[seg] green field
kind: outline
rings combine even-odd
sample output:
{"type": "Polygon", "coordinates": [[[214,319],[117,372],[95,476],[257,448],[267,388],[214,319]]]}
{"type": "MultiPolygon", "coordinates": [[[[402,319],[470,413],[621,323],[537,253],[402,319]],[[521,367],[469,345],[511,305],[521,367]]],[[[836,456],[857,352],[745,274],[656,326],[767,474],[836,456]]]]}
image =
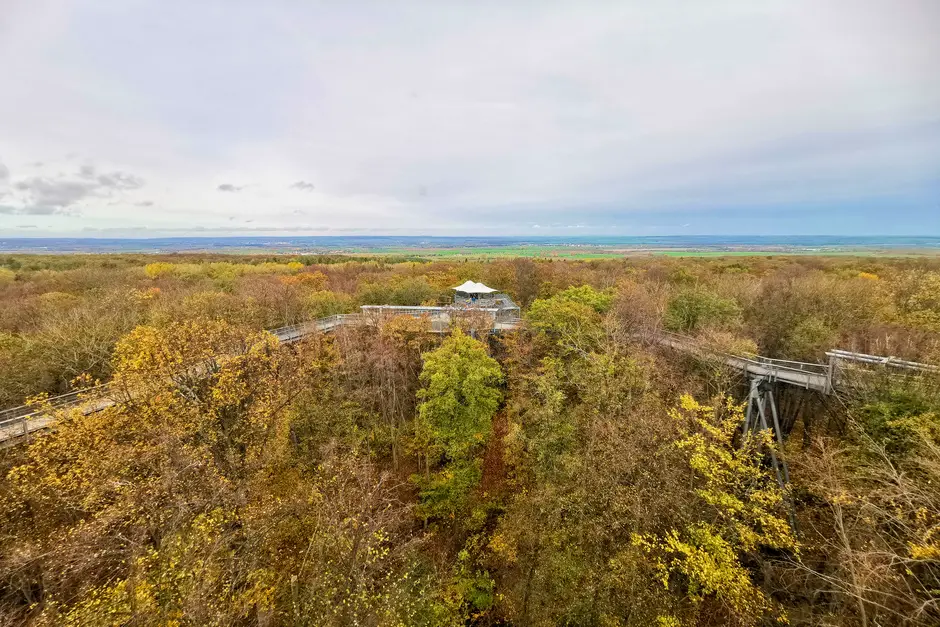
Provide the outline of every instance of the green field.
{"type": "Polygon", "coordinates": [[[588,259],[606,259],[624,257],[625,253],[618,251],[608,251],[601,249],[581,249],[529,246],[507,247],[435,249],[414,248],[410,249],[402,248],[374,250],[365,249],[354,251],[359,254],[398,255],[426,258],[457,259],[487,259],[520,257],[535,258],[588,259]]]}
{"type": "Polygon", "coordinates": [[[762,250],[758,249],[748,250],[656,249],[615,249],[575,247],[523,246],[508,246],[504,247],[418,248],[356,249],[350,253],[386,256],[405,256],[413,258],[458,260],[467,259],[479,260],[521,257],[525,258],[581,260],[610,259],[644,256],[688,257],[710,258],[768,256],[861,256],[904,257],[937,256],[939,251],[927,249],[909,249],[899,250],[855,248],[814,250],[762,250]]]}

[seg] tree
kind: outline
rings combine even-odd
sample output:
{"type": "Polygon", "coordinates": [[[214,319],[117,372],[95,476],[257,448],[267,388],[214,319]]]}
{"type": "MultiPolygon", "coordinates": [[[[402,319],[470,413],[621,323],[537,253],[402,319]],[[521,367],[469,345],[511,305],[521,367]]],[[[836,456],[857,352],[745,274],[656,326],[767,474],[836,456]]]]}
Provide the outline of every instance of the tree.
{"type": "Polygon", "coordinates": [[[665,316],[665,325],[669,330],[684,333],[694,333],[706,328],[716,328],[723,329],[735,326],[739,321],[741,313],[740,308],[736,302],[722,297],[705,288],[696,286],[682,289],[669,300],[665,316]]]}
{"type": "Polygon", "coordinates": [[[755,625],[766,615],[775,613],[774,606],[753,580],[741,557],[745,555],[757,556],[762,548],[797,553],[799,544],[783,513],[785,495],[762,462],[763,450],[773,446],[772,436],[769,431],[745,435],[739,448],[734,446],[735,434],[743,418],[742,408],[727,400],[723,407],[703,406],[687,395],[681,398],[680,406],[669,413],[684,433],[675,446],[686,452],[688,464],[696,475],[695,494],[701,508],[698,518],[679,529],[667,529],[656,534],[636,534],[632,543],[650,557],[649,566],[661,580],[663,587],[681,586],[691,605],[683,610],[683,618],[693,624],[698,622],[697,613],[709,597],[719,603],[728,623],[755,625]]]}
{"type": "Polygon", "coordinates": [[[493,419],[503,394],[500,389],[502,374],[498,363],[487,354],[485,345],[457,330],[437,349],[425,354],[420,380],[424,386],[417,394],[421,401],[416,422],[416,442],[425,459],[426,476],[415,478],[421,488],[421,513],[427,518],[454,517],[466,508],[468,495],[478,483],[481,475],[481,452],[490,434],[493,419]],[[431,473],[432,465],[437,472],[431,473]]]}
{"type": "Polygon", "coordinates": [[[540,285],[540,281],[538,268],[535,263],[531,259],[521,258],[516,258],[512,260],[514,276],[514,294],[518,300],[518,304],[522,307],[528,307],[531,302],[537,297],[540,285]]]}
{"type": "Polygon", "coordinates": [[[918,377],[906,380],[886,376],[884,381],[846,399],[849,409],[848,432],[845,437],[820,436],[795,460],[794,475],[814,506],[805,513],[813,522],[805,541],[817,558],[803,570],[811,576],[811,584],[833,595],[833,611],[860,625],[896,624],[933,625],[940,621],[940,487],[940,395],[936,378],[918,377]]]}
{"type": "Polygon", "coordinates": [[[609,310],[613,301],[613,295],[610,290],[600,291],[586,285],[578,287],[572,287],[546,299],[539,299],[533,302],[525,316],[533,329],[553,343],[564,353],[579,352],[583,353],[595,350],[605,336],[602,315],[609,310]]]}
{"type": "Polygon", "coordinates": [[[198,623],[230,624],[269,610],[278,576],[273,564],[241,552],[247,532],[268,498],[283,493],[285,474],[289,457],[289,405],[300,386],[332,360],[330,352],[314,345],[291,352],[280,350],[273,335],[247,333],[223,322],[186,322],[159,329],[141,326],[118,343],[112,389],[124,401],[97,413],[65,412],[57,418],[57,430],[34,441],[20,464],[9,471],[2,509],[3,543],[15,533],[17,550],[1,550],[0,575],[5,583],[2,604],[38,613],[50,623],[121,624],[134,620],[144,624],[188,618],[198,623]],[[230,569],[233,560],[242,566],[230,569]]]}
{"type": "Polygon", "coordinates": [[[16,274],[14,271],[7,268],[0,268],[0,287],[10,284],[14,282],[16,278],[16,274]]]}

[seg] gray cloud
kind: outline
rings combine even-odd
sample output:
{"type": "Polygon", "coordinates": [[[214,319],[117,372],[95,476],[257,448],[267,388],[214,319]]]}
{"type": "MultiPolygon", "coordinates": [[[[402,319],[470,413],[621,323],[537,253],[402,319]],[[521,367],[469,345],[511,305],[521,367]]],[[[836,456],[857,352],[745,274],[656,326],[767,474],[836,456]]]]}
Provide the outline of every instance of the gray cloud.
{"type": "Polygon", "coordinates": [[[5,205],[0,205],[0,214],[6,215],[10,215],[14,214],[18,212],[17,208],[11,206],[5,205]]]}
{"type": "Polygon", "coordinates": [[[117,171],[112,173],[99,175],[96,180],[100,186],[120,190],[132,190],[141,188],[145,183],[142,178],[123,172],[117,171]]]}
{"type": "Polygon", "coordinates": [[[236,186],[232,184],[227,183],[218,185],[217,190],[223,192],[230,192],[235,193],[240,191],[245,187],[241,186],[236,186]]]}
{"type": "Polygon", "coordinates": [[[2,163],[0,163],[0,182],[8,180],[10,176],[9,168],[2,163]]]}
{"type": "Polygon", "coordinates": [[[126,191],[138,189],[144,185],[144,181],[140,177],[120,171],[98,174],[93,166],[88,165],[80,167],[78,180],[61,175],[56,177],[33,176],[13,182],[12,187],[14,193],[9,197],[19,201],[19,207],[14,208],[13,213],[33,215],[75,214],[79,205],[89,199],[110,197],[126,191]]]}
{"type": "MultiPolygon", "coordinates": [[[[14,183],[13,188],[18,191],[23,192],[29,197],[29,206],[42,207],[56,207],[63,208],[73,205],[92,194],[96,189],[96,184],[78,181],[44,178],[46,177],[32,177],[14,183]]],[[[45,211],[39,211],[40,215],[45,211]]]]}
{"type": "Polygon", "coordinates": [[[311,183],[302,180],[296,182],[290,186],[291,189],[295,189],[303,191],[312,191],[316,189],[315,185],[311,183]]]}
{"type": "Polygon", "coordinates": [[[136,206],[141,207],[150,207],[154,205],[154,201],[143,201],[135,203],[136,206]]]}

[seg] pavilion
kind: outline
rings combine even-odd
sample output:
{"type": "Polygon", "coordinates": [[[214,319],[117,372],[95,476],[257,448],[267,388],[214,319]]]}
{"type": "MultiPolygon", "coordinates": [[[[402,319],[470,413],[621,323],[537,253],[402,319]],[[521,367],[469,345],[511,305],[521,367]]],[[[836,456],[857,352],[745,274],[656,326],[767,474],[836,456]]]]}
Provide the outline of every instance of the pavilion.
{"type": "Polygon", "coordinates": [[[455,302],[457,302],[457,298],[463,299],[464,301],[475,302],[478,298],[486,296],[497,292],[498,290],[489,287],[481,283],[468,280],[466,282],[451,289],[455,290],[455,302]]]}

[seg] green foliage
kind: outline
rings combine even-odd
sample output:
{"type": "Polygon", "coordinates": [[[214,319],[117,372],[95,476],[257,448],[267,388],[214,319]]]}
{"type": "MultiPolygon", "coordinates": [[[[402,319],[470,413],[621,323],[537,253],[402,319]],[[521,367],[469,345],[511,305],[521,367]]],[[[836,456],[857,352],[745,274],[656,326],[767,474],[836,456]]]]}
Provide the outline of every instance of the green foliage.
{"type": "Polygon", "coordinates": [[[738,324],[741,314],[741,309],[735,301],[725,298],[703,287],[691,287],[682,289],[669,300],[664,321],[666,328],[672,331],[683,333],[694,333],[707,328],[716,328],[721,329],[732,328],[738,324]]]}
{"type": "Polygon", "coordinates": [[[610,289],[599,291],[587,285],[583,285],[578,287],[571,287],[558,293],[552,297],[556,300],[579,303],[587,306],[591,308],[599,314],[603,314],[609,311],[613,302],[614,290],[610,289]]]}
{"type": "Polygon", "coordinates": [[[465,507],[466,499],[480,479],[479,455],[490,434],[493,419],[502,396],[499,386],[502,376],[499,364],[487,355],[484,344],[457,331],[443,342],[440,348],[425,354],[420,379],[424,387],[418,393],[420,403],[415,427],[417,443],[427,460],[427,465],[440,465],[441,469],[432,476],[415,477],[421,489],[425,517],[453,517],[465,507]]]}
{"type": "Polygon", "coordinates": [[[305,315],[308,319],[313,319],[320,318],[342,313],[347,313],[352,312],[354,308],[353,303],[351,298],[345,295],[332,292],[330,291],[322,290],[311,293],[304,298],[303,304],[305,315]]]}
{"type": "Polygon", "coordinates": [[[468,514],[468,500],[471,493],[478,486],[482,475],[480,459],[463,460],[459,459],[445,463],[443,469],[425,476],[415,475],[412,480],[418,485],[421,505],[417,511],[425,519],[449,520],[455,523],[458,517],[468,514]]]}
{"type": "Polygon", "coordinates": [[[902,456],[911,451],[918,439],[919,432],[940,425],[940,399],[933,388],[900,383],[888,382],[884,387],[874,389],[868,398],[861,403],[854,414],[858,424],[866,437],[885,447],[885,451],[893,457],[902,456]]]}
{"type": "Polygon", "coordinates": [[[452,460],[469,459],[488,438],[493,416],[498,408],[501,397],[499,386],[502,376],[499,364],[487,354],[485,346],[480,342],[458,331],[445,340],[441,347],[424,355],[424,364],[420,377],[424,387],[417,393],[422,402],[419,406],[417,428],[420,438],[430,443],[431,449],[452,460]]]}
{"type": "Polygon", "coordinates": [[[599,292],[587,285],[575,288],[570,288],[546,299],[538,299],[534,301],[526,314],[526,320],[533,329],[550,340],[564,352],[587,352],[596,349],[602,341],[604,334],[602,314],[610,309],[614,293],[610,290],[599,292]]]}
{"type": "Polygon", "coordinates": [[[812,360],[824,356],[825,351],[831,349],[838,339],[837,333],[823,320],[814,316],[810,316],[796,324],[789,332],[785,346],[785,353],[793,360],[812,360]]]}
{"type": "Polygon", "coordinates": [[[386,304],[408,306],[416,306],[429,303],[434,304],[445,296],[442,290],[431,285],[425,277],[409,277],[391,284],[373,283],[368,283],[361,286],[358,295],[359,302],[363,304],[386,304]]]}
{"type": "Polygon", "coordinates": [[[910,323],[916,326],[932,330],[940,330],[940,272],[928,272],[919,276],[909,277],[908,281],[914,284],[905,296],[902,306],[910,323]]]}
{"type": "Polygon", "coordinates": [[[470,538],[463,549],[458,552],[456,558],[456,567],[452,576],[451,585],[456,597],[469,611],[471,615],[477,615],[492,608],[496,599],[496,583],[491,574],[479,566],[476,562],[481,553],[481,545],[485,538],[479,534],[470,538]]]}

